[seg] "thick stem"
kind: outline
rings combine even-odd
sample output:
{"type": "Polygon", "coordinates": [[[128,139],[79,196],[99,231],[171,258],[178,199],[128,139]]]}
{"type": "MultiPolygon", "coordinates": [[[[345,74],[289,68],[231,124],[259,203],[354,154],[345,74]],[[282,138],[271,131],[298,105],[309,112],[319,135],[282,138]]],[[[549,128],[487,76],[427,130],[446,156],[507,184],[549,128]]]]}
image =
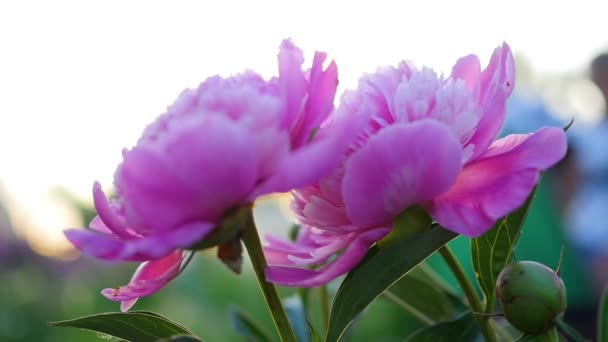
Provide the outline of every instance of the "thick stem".
{"type": "MultiPolygon", "coordinates": [[[[471,310],[478,313],[484,312],[480,299],[473,285],[460,264],[456,257],[447,245],[439,249],[439,251],[444,260],[458,281],[466,296],[471,310]]],[[[481,315],[475,315],[476,318],[480,326],[481,331],[486,341],[491,342],[496,342],[496,336],[489,323],[488,318],[481,315]]]]}
{"type": "Polygon", "coordinates": [[[297,342],[297,340],[279,296],[278,292],[275,286],[265,280],[265,271],[267,264],[262,247],[253,218],[253,213],[250,211],[244,225],[241,237],[250,257],[260,288],[261,289],[275,325],[282,341],[293,342],[297,342]]]}
{"type": "Polygon", "coordinates": [[[328,330],[329,326],[330,309],[329,300],[328,290],[326,285],[324,285],[319,288],[320,290],[320,297],[322,316],[324,333],[326,334],[328,330]]]}

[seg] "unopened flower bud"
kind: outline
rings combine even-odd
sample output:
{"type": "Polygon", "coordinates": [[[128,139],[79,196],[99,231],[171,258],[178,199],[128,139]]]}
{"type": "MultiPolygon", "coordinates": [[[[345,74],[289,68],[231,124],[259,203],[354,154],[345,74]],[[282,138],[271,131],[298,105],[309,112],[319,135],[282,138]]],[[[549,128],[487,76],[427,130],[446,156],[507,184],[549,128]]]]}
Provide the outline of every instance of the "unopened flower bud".
{"type": "Polygon", "coordinates": [[[499,275],[496,283],[497,296],[501,304],[505,318],[515,327],[526,334],[540,334],[554,326],[556,318],[565,311],[567,303],[565,286],[561,279],[553,270],[542,264],[530,261],[521,261],[506,266],[499,275]]]}

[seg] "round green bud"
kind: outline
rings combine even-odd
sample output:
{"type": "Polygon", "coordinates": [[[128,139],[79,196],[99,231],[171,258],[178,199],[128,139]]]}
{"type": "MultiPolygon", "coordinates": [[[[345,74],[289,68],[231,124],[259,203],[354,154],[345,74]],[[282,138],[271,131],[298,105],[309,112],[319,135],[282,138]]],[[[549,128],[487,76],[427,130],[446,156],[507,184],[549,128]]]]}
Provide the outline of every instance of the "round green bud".
{"type": "Polygon", "coordinates": [[[565,311],[567,304],[565,287],[563,282],[555,272],[543,264],[530,261],[521,261],[506,266],[498,276],[496,286],[497,296],[502,308],[505,317],[514,327],[527,334],[539,334],[545,332],[554,326],[556,318],[565,311]]]}

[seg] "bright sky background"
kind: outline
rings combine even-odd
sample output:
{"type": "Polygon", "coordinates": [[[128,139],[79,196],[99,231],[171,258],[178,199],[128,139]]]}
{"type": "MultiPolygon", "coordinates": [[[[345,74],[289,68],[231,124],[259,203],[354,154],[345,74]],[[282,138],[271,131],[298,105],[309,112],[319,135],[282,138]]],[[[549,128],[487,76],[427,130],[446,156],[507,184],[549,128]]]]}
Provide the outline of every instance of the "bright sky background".
{"type": "Polygon", "coordinates": [[[606,9],[602,1],[354,1],[78,1],[21,1],[0,1],[0,184],[8,194],[11,208],[32,217],[30,225],[47,233],[59,232],[72,222],[49,196],[48,189],[59,184],[88,199],[94,179],[110,187],[113,172],[121,157],[121,149],[133,145],[144,126],[164,110],[185,87],[193,87],[212,74],[228,75],[249,68],[268,76],[275,74],[278,46],[282,38],[291,37],[310,57],[315,49],[325,51],[338,63],[342,88],[354,86],[360,74],[382,64],[392,64],[405,59],[447,71],[459,56],[475,52],[486,62],[493,49],[506,40],[517,54],[525,55],[535,70],[544,73],[561,73],[582,70],[594,54],[607,46],[606,9]]]}

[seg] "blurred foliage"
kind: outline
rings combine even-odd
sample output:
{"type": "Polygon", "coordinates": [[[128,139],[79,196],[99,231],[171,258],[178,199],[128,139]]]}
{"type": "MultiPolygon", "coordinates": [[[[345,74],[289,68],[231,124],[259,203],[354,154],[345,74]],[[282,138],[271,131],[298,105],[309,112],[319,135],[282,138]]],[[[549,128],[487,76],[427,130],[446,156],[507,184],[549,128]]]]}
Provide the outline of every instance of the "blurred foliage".
{"type": "MultiPolygon", "coordinates": [[[[135,265],[105,264],[85,257],[75,262],[52,261],[36,255],[32,252],[26,252],[21,263],[15,263],[11,269],[2,268],[0,279],[3,285],[0,289],[0,340],[8,342],[17,341],[101,341],[94,333],[72,329],[51,328],[46,322],[68,319],[101,312],[118,311],[119,304],[107,300],[98,293],[103,287],[113,287],[127,282],[135,265]]],[[[251,269],[248,265],[241,276],[234,275],[210,252],[196,257],[185,272],[172,283],[156,295],[141,299],[135,309],[157,312],[182,324],[207,341],[238,341],[245,340],[234,330],[231,320],[231,313],[236,305],[258,321],[265,330],[274,333],[273,326],[251,269]]],[[[383,336],[382,341],[401,341],[407,332],[420,328],[419,324],[405,314],[395,305],[385,301],[377,301],[358,323],[352,341],[369,341],[372,337],[383,336]]],[[[312,324],[321,332],[320,315],[317,311],[318,291],[311,291],[312,324]]],[[[281,294],[286,297],[293,293],[293,289],[282,289],[281,294]]],[[[21,246],[26,251],[28,246],[21,246]]]]}

